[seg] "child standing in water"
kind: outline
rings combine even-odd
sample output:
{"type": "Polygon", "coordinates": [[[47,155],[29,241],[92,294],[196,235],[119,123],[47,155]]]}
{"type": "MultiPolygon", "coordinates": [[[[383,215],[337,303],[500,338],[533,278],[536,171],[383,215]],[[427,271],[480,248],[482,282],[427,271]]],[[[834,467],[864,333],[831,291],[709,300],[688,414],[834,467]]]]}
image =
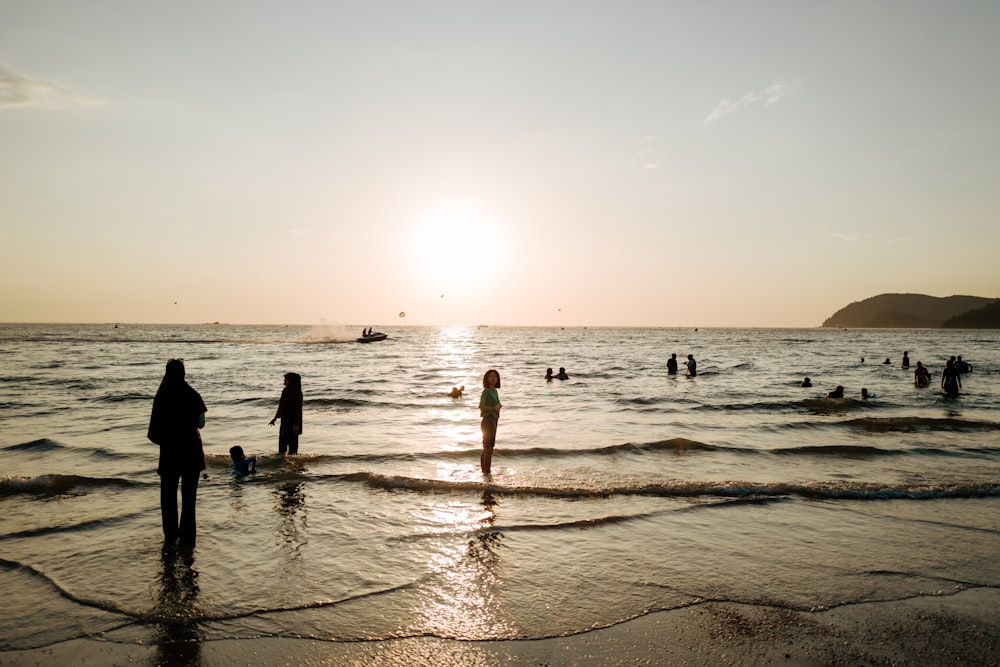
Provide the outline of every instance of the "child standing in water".
{"type": "Polygon", "coordinates": [[[302,432],[302,424],[303,396],[301,386],[301,376],[297,373],[289,372],[284,375],[284,388],[281,394],[277,411],[274,418],[268,424],[273,426],[277,420],[282,420],[279,429],[279,453],[297,454],[298,448],[298,439],[302,432]]]}
{"type": "Polygon", "coordinates": [[[489,474],[491,470],[491,462],[495,441],[500,411],[502,407],[497,390],[501,385],[500,377],[498,371],[490,368],[485,374],[483,380],[483,389],[479,406],[482,420],[481,425],[483,444],[483,450],[481,456],[481,469],[484,474],[489,474]]]}

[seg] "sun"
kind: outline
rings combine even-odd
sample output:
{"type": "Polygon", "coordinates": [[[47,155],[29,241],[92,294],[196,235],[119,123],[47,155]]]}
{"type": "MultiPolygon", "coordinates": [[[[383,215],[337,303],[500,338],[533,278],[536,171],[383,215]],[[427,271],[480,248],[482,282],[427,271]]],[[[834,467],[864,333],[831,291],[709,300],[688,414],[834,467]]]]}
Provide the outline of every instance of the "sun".
{"type": "Polygon", "coordinates": [[[450,202],[431,209],[417,218],[412,228],[413,236],[409,245],[415,269],[420,279],[428,283],[428,287],[443,288],[451,285],[456,275],[465,275],[483,262],[493,264],[503,252],[505,234],[501,225],[492,214],[483,208],[467,202],[450,202]]]}

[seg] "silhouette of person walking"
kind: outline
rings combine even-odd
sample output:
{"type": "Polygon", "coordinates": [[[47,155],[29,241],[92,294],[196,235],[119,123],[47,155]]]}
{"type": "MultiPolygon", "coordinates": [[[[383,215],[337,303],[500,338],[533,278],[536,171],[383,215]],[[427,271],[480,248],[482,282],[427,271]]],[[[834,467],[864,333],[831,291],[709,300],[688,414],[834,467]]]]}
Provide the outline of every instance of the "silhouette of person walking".
{"type": "Polygon", "coordinates": [[[160,499],[163,531],[166,543],[179,540],[181,544],[194,545],[196,537],[196,500],[199,477],[206,466],[200,430],[204,425],[207,409],[200,395],[186,382],[184,362],[180,358],[167,361],[165,374],[155,395],[147,435],[148,439],[159,446],[159,461],[157,471],[161,479],[160,499]],[[177,495],[178,482],[181,487],[181,514],[178,524],[177,495]]]}

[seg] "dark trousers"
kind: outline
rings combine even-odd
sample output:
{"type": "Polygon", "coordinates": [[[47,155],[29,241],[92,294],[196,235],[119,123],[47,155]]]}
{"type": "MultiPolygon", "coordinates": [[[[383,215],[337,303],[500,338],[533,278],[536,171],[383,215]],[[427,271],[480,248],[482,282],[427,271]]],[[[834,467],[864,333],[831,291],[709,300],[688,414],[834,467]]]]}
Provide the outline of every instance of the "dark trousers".
{"type": "Polygon", "coordinates": [[[172,541],[179,538],[181,544],[194,544],[196,537],[196,497],[200,471],[182,473],[178,472],[161,472],[161,489],[160,498],[163,532],[166,541],[172,541]],[[181,486],[181,515],[178,523],[177,494],[177,489],[179,481],[181,486]]]}
{"type": "Polygon", "coordinates": [[[294,433],[279,432],[279,454],[283,454],[287,452],[289,454],[297,454],[298,448],[298,435],[294,433]]]}

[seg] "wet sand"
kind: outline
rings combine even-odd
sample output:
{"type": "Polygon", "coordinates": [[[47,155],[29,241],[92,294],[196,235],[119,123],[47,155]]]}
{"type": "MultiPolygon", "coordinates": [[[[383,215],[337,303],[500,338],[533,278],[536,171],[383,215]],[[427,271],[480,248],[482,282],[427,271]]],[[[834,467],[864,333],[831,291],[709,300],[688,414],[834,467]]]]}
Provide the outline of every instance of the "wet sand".
{"type": "Polygon", "coordinates": [[[0,652],[0,665],[66,665],[99,666],[149,664],[234,665],[452,665],[456,666],[519,665],[806,665],[1000,665],[1000,589],[980,588],[949,594],[942,592],[906,600],[850,605],[827,610],[806,612],[770,607],[707,601],[684,608],[654,612],[622,624],[573,636],[534,640],[469,642],[426,637],[370,642],[345,643],[283,638],[254,638],[225,640],[175,646],[126,644],[83,638],[39,650],[0,652]]]}

